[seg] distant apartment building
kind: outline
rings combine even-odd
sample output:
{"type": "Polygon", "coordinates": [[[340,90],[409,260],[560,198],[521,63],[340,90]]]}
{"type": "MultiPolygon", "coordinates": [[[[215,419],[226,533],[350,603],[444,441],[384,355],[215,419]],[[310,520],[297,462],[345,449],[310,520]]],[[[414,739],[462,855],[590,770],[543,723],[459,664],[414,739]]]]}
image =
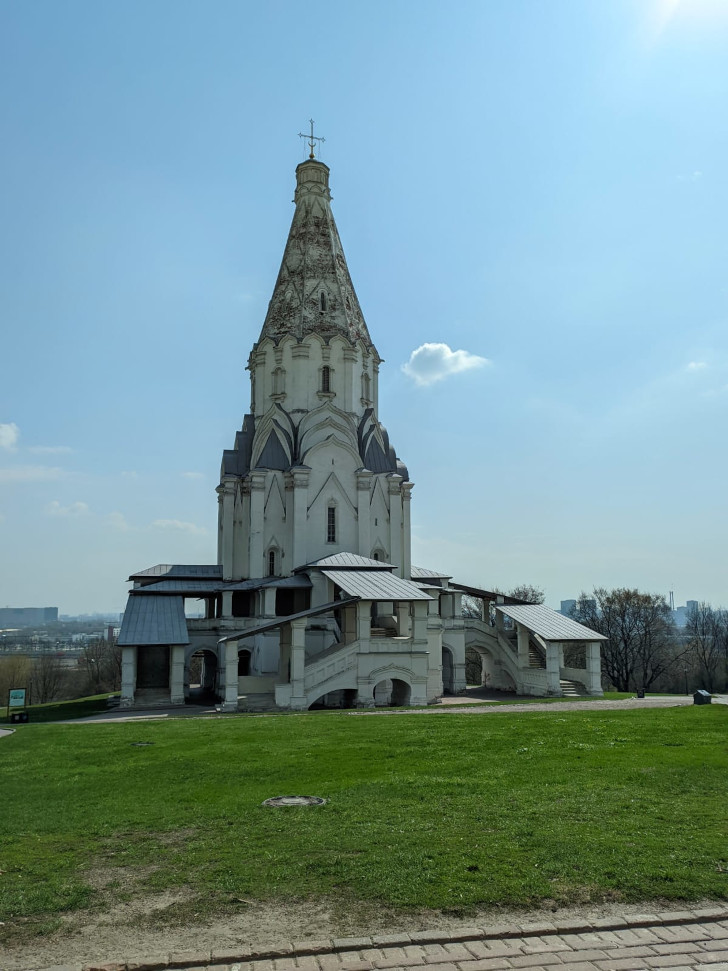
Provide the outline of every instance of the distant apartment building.
{"type": "Polygon", "coordinates": [[[33,607],[17,608],[7,607],[0,609],[0,629],[8,628],[31,627],[41,626],[58,621],[58,607],[33,607]]]}

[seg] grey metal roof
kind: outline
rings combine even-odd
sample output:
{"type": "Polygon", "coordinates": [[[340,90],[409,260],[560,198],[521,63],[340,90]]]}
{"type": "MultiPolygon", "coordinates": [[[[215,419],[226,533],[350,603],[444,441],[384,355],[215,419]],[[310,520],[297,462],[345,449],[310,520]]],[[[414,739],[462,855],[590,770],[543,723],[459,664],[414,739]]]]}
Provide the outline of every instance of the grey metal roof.
{"type": "Polygon", "coordinates": [[[139,596],[132,593],[129,598],[122,622],[118,643],[122,645],[168,645],[189,643],[189,637],[185,618],[183,598],[179,596],[139,596]]]}
{"type": "Polygon", "coordinates": [[[364,600],[385,601],[428,601],[432,599],[415,584],[408,580],[380,571],[370,570],[322,570],[323,574],[339,586],[347,594],[364,600]]]}
{"type": "Polygon", "coordinates": [[[507,606],[497,605],[496,609],[514,620],[522,623],[531,630],[547,641],[599,641],[609,639],[599,634],[589,628],[563,616],[545,605],[519,605],[507,606]]]}
{"type": "Polygon", "coordinates": [[[129,578],[131,580],[148,577],[163,576],[170,578],[203,577],[213,578],[218,577],[222,580],[222,567],[218,565],[189,565],[167,564],[159,564],[153,567],[132,574],[129,578]]]}
{"type": "Polygon", "coordinates": [[[206,596],[224,591],[256,590],[264,587],[287,588],[308,588],[312,585],[310,579],[305,574],[288,577],[270,577],[250,579],[235,581],[226,581],[207,579],[164,579],[148,583],[134,591],[136,595],[143,595],[147,596],[164,593],[177,593],[189,596],[206,596]]]}
{"type": "Polygon", "coordinates": [[[392,564],[362,556],[348,552],[340,552],[312,562],[301,568],[314,567],[318,568],[329,567],[341,569],[392,570],[396,567],[392,564]]]}
{"type": "Polygon", "coordinates": [[[452,575],[419,567],[413,565],[411,568],[411,579],[428,579],[432,578],[439,579],[450,579],[452,575]]]}

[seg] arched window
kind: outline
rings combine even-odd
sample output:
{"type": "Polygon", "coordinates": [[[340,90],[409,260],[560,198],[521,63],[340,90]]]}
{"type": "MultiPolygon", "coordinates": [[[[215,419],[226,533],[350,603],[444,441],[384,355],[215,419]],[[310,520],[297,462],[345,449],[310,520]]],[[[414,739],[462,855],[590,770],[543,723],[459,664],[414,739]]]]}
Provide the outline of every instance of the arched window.
{"type": "Polygon", "coordinates": [[[272,393],[275,395],[284,394],[285,390],[285,377],[286,373],[284,369],[278,366],[273,372],[272,376],[273,380],[272,385],[272,393]]]}
{"type": "Polygon", "coordinates": [[[238,652],[238,677],[250,676],[251,654],[250,650],[244,649],[238,652]]]}
{"type": "Polygon", "coordinates": [[[275,549],[271,549],[268,553],[268,575],[273,577],[276,573],[276,553],[275,549]]]}
{"type": "Polygon", "coordinates": [[[336,506],[329,506],[327,510],[327,543],[336,543],[336,506]]]}
{"type": "Polygon", "coordinates": [[[330,393],[331,389],[331,370],[329,366],[323,366],[321,372],[321,391],[324,393],[330,393]]]}
{"type": "Polygon", "coordinates": [[[362,375],[362,397],[367,403],[370,399],[371,380],[368,373],[364,372],[362,375]]]}
{"type": "Polygon", "coordinates": [[[319,308],[322,313],[327,310],[327,300],[325,292],[321,290],[319,301],[319,308]]]}
{"type": "Polygon", "coordinates": [[[373,555],[373,558],[375,561],[379,561],[380,557],[379,552],[377,551],[375,551],[373,555]]]}

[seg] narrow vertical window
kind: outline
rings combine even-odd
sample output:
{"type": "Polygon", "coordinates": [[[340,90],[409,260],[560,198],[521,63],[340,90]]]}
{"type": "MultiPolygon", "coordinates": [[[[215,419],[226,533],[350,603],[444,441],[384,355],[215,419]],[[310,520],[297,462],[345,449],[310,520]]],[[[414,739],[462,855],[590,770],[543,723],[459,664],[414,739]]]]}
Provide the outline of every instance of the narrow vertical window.
{"type": "Polygon", "coordinates": [[[325,312],[327,309],[327,301],[325,292],[321,291],[320,294],[320,312],[325,312]]]}
{"type": "Polygon", "coordinates": [[[336,542],[336,507],[329,507],[327,511],[327,542],[332,543],[336,542]]]}
{"type": "Polygon", "coordinates": [[[321,391],[325,393],[330,393],[331,388],[330,371],[330,366],[323,366],[321,373],[321,391]]]}
{"type": "Polygon", "coordinates": [[[274,576],[276,572],[276,555],[275,550],[271,549],[268,554],[268,576],[274,576]]]}

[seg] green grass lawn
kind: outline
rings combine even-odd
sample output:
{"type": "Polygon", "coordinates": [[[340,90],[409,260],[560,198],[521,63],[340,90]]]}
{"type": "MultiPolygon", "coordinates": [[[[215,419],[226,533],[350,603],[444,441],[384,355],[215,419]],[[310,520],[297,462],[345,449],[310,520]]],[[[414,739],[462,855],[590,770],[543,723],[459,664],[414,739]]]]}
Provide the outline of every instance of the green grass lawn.
{"type": "Polygon", "coordinates": [[[532,905],[546,899],[558,901],[728,898],[728,706],[705,706],[654,710],[483,715],[316,716],[232,717],[89,725],[27,725],[0,742],[0,920],[40,918],[104,901],[93,874],[104,871],[108,891],[124,894],[187,887],[196,897],[195,914],[232,912],[242,900],[328,896],[351,903],[377,901],[396,908],[426,906],[461,912],[480,904],[532,905]],[[323,808],[270,809],[260,807],[266,797],[287,794],[315,794],[330,800],[323,808]]]}
{"type": "MultiPolygon", "coordinates": [[[[102,694],[66,701],[32,705],[28,709],[31,723],[36,723],[81,718],[108,711],[107,700],[111,695],[107,692],[102,694]]],[[[9,718],[8,708],[0,706],[0,720],[6,722],[9,718]]]]}

